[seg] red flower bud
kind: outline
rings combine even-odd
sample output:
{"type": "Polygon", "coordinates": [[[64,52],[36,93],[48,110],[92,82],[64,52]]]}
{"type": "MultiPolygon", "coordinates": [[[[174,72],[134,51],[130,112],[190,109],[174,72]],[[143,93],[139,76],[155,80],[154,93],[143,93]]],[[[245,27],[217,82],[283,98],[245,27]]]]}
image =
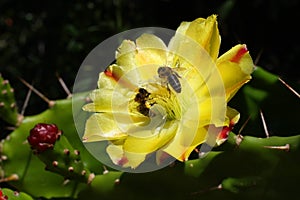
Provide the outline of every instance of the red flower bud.
{"type": "Polygon", "coordinates": [[[58,128],[55,124],[51,124],[39,123],[34,128],[30,130],[30,134],[27,138],[28,141],[31,146],[31,147],[36,153],[40,153],[48,149],[53,149],[55,142],[59,139],[61,134],[62,134],[62,131],[58,129],[58,128]]]}

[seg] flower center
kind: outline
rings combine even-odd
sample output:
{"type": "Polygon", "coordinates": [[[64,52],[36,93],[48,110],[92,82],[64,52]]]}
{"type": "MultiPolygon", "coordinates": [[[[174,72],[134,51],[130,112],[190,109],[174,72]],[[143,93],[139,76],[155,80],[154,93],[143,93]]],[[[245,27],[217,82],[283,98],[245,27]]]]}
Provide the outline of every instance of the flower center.
{"type": "Polygon", "coordinates": [[[151,112],[149,112],[151,107],[156,104],[160,105],[165,111],[165,116],[167,120],[179,120],[181,117],[181,108],[177,98],[175,94],[168,88],[155,83],[152,83],[144,87],[139,88],[132,102],[130,103],[132,108],[138,112],[146,116],[151,117],[151,112]]]}

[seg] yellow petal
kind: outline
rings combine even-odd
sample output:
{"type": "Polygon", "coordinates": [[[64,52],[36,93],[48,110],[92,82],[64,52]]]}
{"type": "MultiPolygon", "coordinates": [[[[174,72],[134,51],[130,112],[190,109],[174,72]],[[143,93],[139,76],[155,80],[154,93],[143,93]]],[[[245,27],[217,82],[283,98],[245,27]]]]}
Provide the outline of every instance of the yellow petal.
{"type": "Polygon", "coordinates": [[[126,152],[125,150],[124,154],[128,161],[128,164],[124,167],[128,166],[132,168],[133,169],[137,168],[141,163],[145,161],[147,154],[145,153],[138,153],[126,152]]]}
{"type": "MultiPolygon", "coordinates": [[[[199,112],[200,126],[205,126],[209,124],[214,124],[217,126],[224,126],[224,124],[228,124],[228,119],[226,119],[226,106],[227,102],[226,96],[226,92],[222,77],[221,75],[212,72],[216,72],[216,67],[210,71],[213,73],[209,75],[205,81],[201,82],[200,76],[195,73],[194,78],[190,73],[187,77],[187,83],[184,81],[182,81],[183,87],[183,91],[182,96],[178,95],[179,98],[188,98],[190,103],[189,107],[198,108],[199,112]],[[197,83],[197,80],[196,76],[200,82],[197,83]],[[185,86],[186,83],[189,86],[185,86]]],[[[181,106],[185,105],[181,101],[181,106]]]]}
{"type": "Polygon", "coordinates": [[[153,78],[157,74],[157,70],[158,66],[166,65],[167,48],[163,41],[159,38],[152,34],[144,34],[136,39],[136,45],[134,42],[127,40],[123,41],[118,50],[116,54],[117,64],[119,67],[124,69],[123,75],[124,80],[130,80],[133,85],[141,84],[146,81],[153,78]]]}
{"type": "Polygon", "coordinates": [[[179,27],[176,32],[182,35],[186,35],[194,40],[206,50],[213,60],[216,60],[218,55],[220,44],[220,37],[218,28],[217,23],[217,17],[216,15],[212,15],[207,18],[208,19],[200,18],[199,18],[191,22],[183,22],[179,27]]]}
{"type": "Polygon", "coordinates": [[[219,145],[226,141],[229,133],[233,128],[234,126],[238,121],[240,117],[240,115],[238,111],[232,108],[227,106],[226,113],[226,119],[225,123],[221,126],[217,126],[214,124],[212,124],[206,127],[207,129],[207,137],[205,143],[209,145],[210,147],[214,147],[216,144],[219,145]]]}
{"type": "Polygon", "coordinates": [[[251,57],[246,47],[246,45],[237,45],[231,49],[220,57],[217,61],[217,65],[219,70],[220,75],[221,74],[226,91],[227,101],[229,101],[234,95],[238,90],[240,88],[247,82],[251,79],[250,73],[251,74],[252,73],[254,69],[254,65],[251,57]]]}
{"type": "Polygon", "coordinates": [[[136,61],[135,57],[136,51],[136,46],[134,42],[129,40],[124,40],[118,48],[118,49],[116,52],[116,64],[120,66],[124,66],[128,69],[126,70],[131,70],[135,68],[136,66],[136,61]]]}
{"type": "Polygon", "coordinates": [[[137,47],[136,62],[137,66],[148,65],[154,65],[161,66],[166,64],[167,48],[164,42],[159,38],[152,34],[144,34],[137,38],[136,43],[137,47]]]}
{"type": "Polygon", "coordinates": [[[190,78],[194,77],[193,80],[198,80],[197,85],[201,84],[201,80],[206,80],[210,75],[213,67],[215,67],[215,63],[205,49],[198,43],[193,39],[185,35],[180,34],[176,34],[171,40],[168,47],[169,49],[168,61],[168,65],[173,68],[179,67],[187,70],[183,73],[179,73],[189,82],[191,82],[190,78]]]}
{"type": "Polygon", "coordinates": [[[227,105],[227,110],[226,114],[230,121],[230,123],[235,124],[239,121],[240,117],[240,113],[236,110],[228,106],[227,105]]]}
{"type": "Polygon", "coordinates": [[[198,129],[196,136],[190,146],[188,146],[184,152],[178,160],[180,161],[184,161],[188,160],[188,158],[192,151],[194,151],[196,147],[205,142],[205,140],[207,133],[207,129],[203,127],[202,127],[198,129]]]}
{"type": "Polygon", "coordinates": [[[152,64],[161,65],[166,65],[166,58],[167,48],[163,41],[159,38],[152,34],[143,34],[138,38],[136,40],[136,44],[132,41],[128,40],[124,40],[118,49],[116,53],[117,65],[123,66],[130,70],[131,70],[139,66],[146,65],[154,65],[152,64]]]}
{"type": "Polygon", "coordinates": [[[199,113],[196,115],[194,114],[190,115],[197,119],[199,126],[205,126],[210,124],[214,124],[217,126],[223,126],[228,123],[228,119],[226,117],[226,107],[227,103],[225,97],[225,88],[222,92],[222,80],[218,89],[210,89],[213,91],[208,90],[208,85],[202,83],[197,89],[193,89],[198,87],[197,86],[190,88],[185,86],[183,81],[183,91],[181,95],[177,95],[183,114],[187,111],[192,108],[194,113],[199,113]]]}
{"type": "Polygon", "coordinates": [[[189,145],[184,145],[183,143],[184,139],[186,143],[187,138],[185,137],[187,136],[185,135],[189,133],[185,131],[178,131],[175,136],[173,140],[164,147],[159,150],[165,152],[178,160],[182,161],[186,161],[191,152],[195,149],[195,147],[204,142],[205,142],[207,131],[204,127],[201,127],[196,130],[198,131],[193,130],[194,133],[192,137],[188,139],[189,141],[189,145]]]}
{"type": "Polygon", "coordinates": [[[113,77],[109,76],[108,76],[103,72],[102,71],[99,75],[98,83],[96,84],[98,84],[98,88],[114,89],[114,87],[115,87],[117,83],[115,79],[113,77]]]}
{"type": "Polygon", "coordinates": [[[191,105],[190,109],[188,109],[182,118],[180,125],[175,137],[164,147],[161,150],[165,152],[179,160],[183,161],[186,160],[195,147],[204,142],[207,142],[213,146],[215,143],[218,133],[222,130],[223,126],[229,125],[229,120],[226,114],[226,103],[223,97],[215,97],[213,98],[206,98],[201,102],[197,105],[191,105]],[[214,124],[213,128],[208,128],[206,127],[211,124],[214,124]],[[198,111],[196,110],[198,105],[198,111]],[[215,126],[219,127],[221,128],[216,128],[215,126]]]}
{"type": "Polygon", "coordinates": [[[163,151],[167,153],[177,159],[181,160],[184,154],[190,147],[200,143],[205,139],[206,135],[205,133],[199,131],[203,128],[199,126],[199,111],[201,114],[201,110],[197,110],[197,107],[191,106],[183,115],[181,120],[176,122],[177,123],[179,124],[175,137],[165,146],[161,149],[163,151]]]}
{"type": "MultiPolygon", "coordinates": [[[[104,72],[105,76],[109,77],[110,81],[111,79],[113,83],[114,81],[115,87],[128,89],[133,91],[137,89],[138,87],[138,82],[140,82],[139,74],[138,74],[136,70],[129,70],[129,68],[125,66],[125,67],[114,64],[112,65],[110,65],[104,72]]],[[[101,80],[97,81],[100,89],[103,84],[102,84],[101,80]]],[[[115,89],[116,91],[116,88],[112,88],[115,89]]]]}
{"type": "Polygon", "coordinates": [[[110,157],[115,164],[125,167],[129,167],[134,168],[138,167],[145,159],[148,154],[153,152],[165,145],[169,141],[174,137],[177,129],[177,123],[171,122],[167,122],[162,130],[160,130],[158,134],[153,134],[153,130],[141,130],[137,133],[132,134],[127,137],[122,145],[118,145],[112,144],[108,146],[107,151],[110,157]]]}
{"type": "Polygon", "coordinates": [[[147,154],[137,153],[124,152],[122,145],[116,145],[112,144],[108,146],[106,150],[111,159],[115,165],[117,165],[121,166],[125,168],[128,167],[132,167],[130,168],[134,169],[140,165],[145,159],[147,154]]]}
{"type": "Polygon", "coordinates": [[[200,113],[199,118],[199,125],[201,126],[205,126],[211,124],[213,124],[218,127],[224,126],[229,124],[229,120],[226,116],[226,103],[224,99],[224,97],[214,97],[210,98],[207,98],[200,102],[199,103],[198,108],[200,113]]]}
{"type": "Polygon", "coordinates": [[[124,143],[124,151],[134,153],[140,153],[145,154],[153,152],[164,145],[172,139],[175,135],[177,128],[178,124],[173,121],[169,121],[168,123],[167,121],[163,129],[157,134],[152,134],[152,130],[144,130],[144,133],[137,133],[135,134],[140,136],[138,137],[131,135],[127,137],[124,143]],[[145,135],[144,137],[141,135],[145,135]]]}
{"type": "Polygon", "coordinates": [[[230,121],[230,123],[222,128],[223,129],[219,129],[218,134],[216,138],[212,138],[217,142],[213,142],[209,145],[214,146],[215,144],[220,145],[226,141],[228,137],[229,132],[233,129],[234,126],[238,121],[240,117],[240,116],[239,112],[232,108],[228,107],[227,108],[227,115],[230,121]]]}
{"type": "Polygon", "coordinates": [[[122,89],[124,90],[122,91],[119,87],[119,90],[116,86],[115,90],[103,88],[94,90],[90,93],[90,97],[93,102],[85,105],[84,107],[83,105],[83,110],[91,112],[113,112],[117,111],[120,112],[124,112],[128,111],[128,103],[133,97],[135,93],[131,91],[122,89]]]}
{"type": "MultiPolygon", "coordinates": [[[[179,73],[181,77],[182,87],[182,91],[187,90],[186,88],[190,88],[194,92],[199,93],[198,97],[199,96],[203,97],[203,91],[199,91],[203,85],[206,85],[207,89],[205,93],[207,97],[211,96],[212,90],[215,83],[211,84],[208,81],[217,69],[217,66],[215,65],[215,61],[203,46],[194,38],[192,38],[187,35],[181,33],[177,33],[171,40],[169,44],[170,53],[168,57],[168,61],[175,70],[179,67],[185,69],[180,72],[179,73]],[[201,94],[198,92],[202,92],[201,94]]],[[[220,74],[218,84],[222,84],[222,80],[220,74]]]]}
{"type": "Polygon", "coordinates": [[[118,126],[114,121],[112,118],[112,116],[106,113],[95,113],[88,119],[86,123],[85,132],[83,138],[84,142],[88,142],[99,141],[108,140],[121,139],[126,137],[126,135],[118,126]]]}
{"type": "Polygon", "coordinates": [[[142,115],[130,115],[127,113],[95,113],[88,119],[86,123],[85,132],[83,138],[85,142],[101,141],[106,140],[116,140],[123,139],[127,137],[126,131],[131,128],[134,126],[138,126],[140,122],[141,123],[144,123],[146,117],[142,115]]]}
{"type": "Polygon", "coordinates": [[[156,75],[157,77],[157,70],[159,66],[163,66],[167,63],[166,59],[167,55],[167,48],[163,41],[159,38],[156,36],[152,34],[144,34],[137,38],[136,41],[136,52],[135,56],[136,62],[136,74],[137,72],[141,81],[138,83],[143,84],[146,82],[149,82],[149,80],[153,80],[156,75]]]}
{"type": "Polygon", "coordinates": [[[117,165],[121,165],[121,163],[123,167],[127,162],[128,161],[124,159],[124,153],[122,147],[122,145],[119,145],[111,144],[107,146],[106,150],[110,158],[113,162],[113,163],[117,165]]]}
{"type": "MultiPolygon", "coordinates": [[[[104,89],[97,89],[92,91],[89,96],[93,102],[94,103],[90,103],[83,106],[83,110],[85,111],[94,112],[108,112],[112,111],[112,99],[114,92],[113,90],[102,88],[104,89]]],[[[122,105],[127,102],[126,101],[126,100],[122,95],[122,98],[118,98],[119,101],[118,104],[122,105]]],[[[117,95],[121,96],[121,94],[119,93],[114,94],[117,95]]]]}

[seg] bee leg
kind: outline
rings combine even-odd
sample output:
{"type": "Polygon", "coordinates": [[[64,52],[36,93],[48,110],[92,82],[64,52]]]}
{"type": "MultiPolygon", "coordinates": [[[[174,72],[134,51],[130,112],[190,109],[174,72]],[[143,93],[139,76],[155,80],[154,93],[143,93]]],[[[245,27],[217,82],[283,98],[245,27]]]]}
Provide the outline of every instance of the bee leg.
{"type": "Polygon", "coordinates": [[[181,77],[177,72],[173,71],[173,72],[175,75],[176,76],[179,78],[181,78],[181,77]]]}
{"type": "Polygon", "coordinates": [[[168,84],[169,83],[165,80],[162,80],[161,78],[161,86],[166,87],[168,89],[169,89],[168,84]]]}
{"type": "Polygon", "coordinates": [[[169,93],[169,99],[171,96],[171,90],[169,86],[169,84],[167,84],[167,89],[169,93]]]}

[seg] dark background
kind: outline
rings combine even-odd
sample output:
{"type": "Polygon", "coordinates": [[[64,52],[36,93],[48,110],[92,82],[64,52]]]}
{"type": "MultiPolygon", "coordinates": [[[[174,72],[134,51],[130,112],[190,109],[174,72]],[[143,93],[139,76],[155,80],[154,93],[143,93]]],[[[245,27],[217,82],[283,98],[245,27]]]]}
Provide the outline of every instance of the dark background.
{"type": "MultiPolygon", "coordinates": [[[[93,48],[107,38],[122,31],[134,28],[152,26],[176,29],[182,21],[190,21],[200,17],[205,18],[212,14],[218,14],[219,27],[222,38],[220,55],[238,43],[246,43],[255,62],[269,71],[279,75],[284,79],[299,82],[299,64],[297,60],[300,56],[298,29],[299,23],[299,0],[223,0],[189,0],[182,1],[160,0],[100,0],[96,1],[62,0],[43,1],[27,0],[0,0],[0,70],[3,77],[9,79],[16,92],[19,107],[21,107],[28,90],[19,80],[19,76],[31,83],[50,99],[66,98],[66,95],[57,80],[56,74],[60,75],[71,90],[78,69],[86,56],[93,48]]],[[[47,108],[47,104],[35,95],[32,96],[25,114],[29,115],[38,113],[47,108]]]]}

